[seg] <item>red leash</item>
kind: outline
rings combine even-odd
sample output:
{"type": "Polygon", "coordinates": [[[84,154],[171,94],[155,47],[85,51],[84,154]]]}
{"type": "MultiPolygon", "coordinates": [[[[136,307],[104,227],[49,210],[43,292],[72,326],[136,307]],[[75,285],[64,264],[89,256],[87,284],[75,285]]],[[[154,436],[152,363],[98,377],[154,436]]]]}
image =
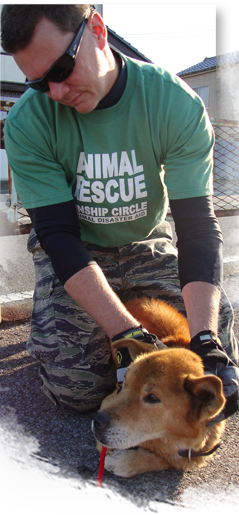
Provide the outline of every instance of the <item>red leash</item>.
{"type": "Polygon", "coordinates": [[[99,468],[97,481],[97,485],[98,487],[102,487],[103,478],[104,468],[106,453],[106,447],[102,446],[102,448],[100,458],[100,463],[99,468]]]}

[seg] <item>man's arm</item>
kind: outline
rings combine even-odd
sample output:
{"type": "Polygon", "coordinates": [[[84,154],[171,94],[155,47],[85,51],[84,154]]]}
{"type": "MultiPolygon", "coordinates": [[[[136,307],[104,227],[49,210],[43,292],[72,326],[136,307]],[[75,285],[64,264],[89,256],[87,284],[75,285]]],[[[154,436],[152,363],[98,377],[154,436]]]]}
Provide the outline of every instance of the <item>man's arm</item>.
{"type": "Polygon", "coordinates": [[[139,326],[138,321],[129,313],[111,288],[99,266],[82,243],[79,222],[76,211],[74,201],[67,202],[28,210],[41,245],[50,258],[54,270],[67,292],[102,328],[110,338],[133,327],[139,326]]]}
{"type": "Polygon", "coordinates": [[[67,280],[64,286],[67,292],[85,311],[89,313],[92,317],[102,328],[111,339],[119,333],[140,325],[138,321],[129,313],[109,285],[103,273],[98,265],[90,265],[82,269],[67,280]]]}
{"type": "Polygon", "coordinates": [[[179,270],[182,293],[186,309],[191,337],[190,349],[198,354],[203,360],[205,372],[217,375],[222,380],[224,393],[227,401],[224,411],[213,421],[216,423],[236,412],[239,406],[239,369],[226,353],[217,337],[220,299],[220,285],[222,278],[222,236],[213,211],[212,199],[208,197],[172,201],[170,204],[175,223],[178,240],[177,244],[179,252],[179,270]]]}
{"type": "Polygon", "coordinates": [[[182,293],[186,309],[191,339],[200,332],[204,330],[210,330],[217,335],[218,331],[218,321],[220,298],[220,290],[215,285],[208,283],[197,281],[186,284],[182,290],[182,293]]]}

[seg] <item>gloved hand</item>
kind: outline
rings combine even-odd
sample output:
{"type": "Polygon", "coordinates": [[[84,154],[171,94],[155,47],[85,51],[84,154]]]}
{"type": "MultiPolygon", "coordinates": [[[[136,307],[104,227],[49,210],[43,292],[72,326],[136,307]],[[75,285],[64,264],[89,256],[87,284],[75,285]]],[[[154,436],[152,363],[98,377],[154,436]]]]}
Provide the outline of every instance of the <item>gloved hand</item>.
{"type": "Polygon", "coordinates": [[[223,381],[223,391],[227,401],[224,409],[213,421],[214,424],[230,416],[239,409],[239,368],[229,357],[224,350],[218,337],[212,331],[202,331],[192,338],[190,345],[190,349],[196,353],[202,358],[204,366],[206,372],[217,375],[223,381]]]}
{"type": "Polygon", "coordinates": [[[129,351],[127,347],[127,339],[131,339],[131,338],[140,340],[146,343],[154,344],[157,349],[167,348],[165,344],[164,344],[153,334],[148,333],[141,324],[141,326],[134,328],[128,330],[124,332],[118,334],[112,338],[113,343],[115,340],[126,339],[125,346],[118,349],[117,354],[118,367],[117,370],[117,380],[120,386],[122,385],[124,378],[125,373],[128,367],[132,361],[129,351]]]}

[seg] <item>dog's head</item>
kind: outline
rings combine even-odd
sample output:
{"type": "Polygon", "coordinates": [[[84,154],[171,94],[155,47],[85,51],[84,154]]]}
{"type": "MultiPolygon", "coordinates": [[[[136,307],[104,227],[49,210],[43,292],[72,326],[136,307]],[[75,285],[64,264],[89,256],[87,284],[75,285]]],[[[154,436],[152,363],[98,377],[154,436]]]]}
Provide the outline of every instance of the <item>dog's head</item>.
{"type": "MultiPolygon", "coordinates": [[[[120,449],[124,449],[139,445],[145,441],[161,438],[188,439],[197,438],[205,429],[206,423],[215,416],[223,409],[225,402],[221,380],[213,375],[205,375],[201,359],[190,350],[179,348],[174,348],[157,351],[152,346],[136,340],[127,340],[127,345],[134,361],[127,370],[122,389],[113,393],[104,400],[99,411],[94,415],[93,430],[98,441],[107,447],[120,449]]],[[[115,348],[122,347],[122,342],[115,342],[115,348]]]]}

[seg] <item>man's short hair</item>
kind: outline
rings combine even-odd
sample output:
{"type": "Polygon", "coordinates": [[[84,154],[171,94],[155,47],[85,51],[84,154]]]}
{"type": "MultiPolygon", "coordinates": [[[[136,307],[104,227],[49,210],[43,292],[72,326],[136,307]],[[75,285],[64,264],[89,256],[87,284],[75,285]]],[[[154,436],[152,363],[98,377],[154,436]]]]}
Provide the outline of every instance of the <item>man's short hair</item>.
{"type": "Polygon", "coordinates": [[[62,5],[51,5],[47,4],[39,5],[31,5],[7,4],[3,6],[1,17],[1,44],[6,53],[13,54],[20,50],[25,49],[30,42],[36,26],[43,17],[53,22],[63,33],[70,32],[76,32],[80,24],[84,18],[88,18],[90,14],[92,6],[88,4],[70,5],[66,4],[62,5]]]}

